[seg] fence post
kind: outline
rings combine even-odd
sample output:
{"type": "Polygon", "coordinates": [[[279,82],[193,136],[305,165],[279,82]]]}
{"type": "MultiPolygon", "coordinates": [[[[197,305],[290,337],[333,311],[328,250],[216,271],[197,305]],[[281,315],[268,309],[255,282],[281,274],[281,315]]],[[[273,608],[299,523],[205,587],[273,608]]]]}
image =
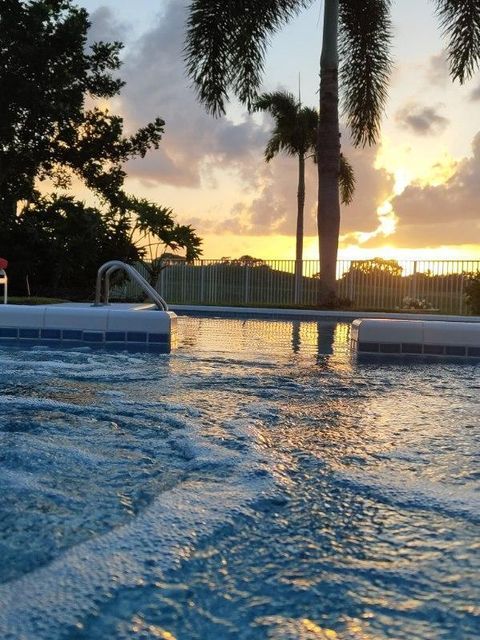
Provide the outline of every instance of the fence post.
{"type": "Polygon", "coordinates": [[[355,305],[355,301],[356,293],[354,278],[355,278],[355,273],[352,267],[353,267],[353,262],[351,259],[349,262],[348,272],[350,273],[349,282],[349,292],[348,296],[353,306],[355,305]]]}
{"type": "Polygon", "coordinates": [[[460,286],[459,307],[459,315],[463,315],[464,311],[464,289],[465,279],[464,274],[462,269],[462,273],[460,275],[460,286]]]}
{"type": "Polygon", "coordinates": [[[294,304],[299,306],[302,295],[302,290],[303,268],[303,260],[295,260],[295,266],[294,289],[294,304]]]}
{"type": "Polygon", "coordinates": [[[166,269],[165,268],[161,270],[160,277],[160,295],[165,298],[165,292],[164,294],[165,284],[165,273],[166,269]]]}
{"type": "Polygon", "coordinates": [[[244,268],[245,268],[245,282],[244,299],[244,303],[248,305],[249,298],[249,294],[250,274],[250,268],[247,264],[244,268]]]}
{"type": "Polygon", "coordinates": [[[200,303],[203,304],[204,302],[205,280],[205,269],[204,265],[202,259],[200,265],[201,272],[201,276],[200,297],[200,303]]]}
{"type": "Polygon", "coordinates": [[[411,297],[416,300],[417,296],[417,261],[415,260],[413,264],[413,269],[412,288],[412,292],[411,297]]]}

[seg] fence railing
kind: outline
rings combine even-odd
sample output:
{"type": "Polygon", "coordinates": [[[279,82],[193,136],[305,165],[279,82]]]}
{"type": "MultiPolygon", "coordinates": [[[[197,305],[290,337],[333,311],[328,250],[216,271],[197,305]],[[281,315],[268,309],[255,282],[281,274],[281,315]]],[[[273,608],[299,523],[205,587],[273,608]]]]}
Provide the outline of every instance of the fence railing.
{"type": "MultiPolygon", "coordinates": [[[[296,260],[197,260],[190,263],[173,261],[162,270],[155,287],[163,297],[171,304],[274,306],[292,306],[313,307],[317,306],[321,291],[318,261],[303,261],[295,276],[296,260]]],[[[353,308],[365,310],[395,310],[417,308],[446,313],[465,313],[465,285],[470,275],[480,271],[480,260],[419,261],[391,261],[377,259],[352,261],[342,260],[337,263],[337,295],[353,308]]],[[[140,290],[131,282],[115,289],[116,297],[135,298],[142,296],[140,290]]],[[[143,265],[138,265],[139,270],[148,278],[148,271],[143,265]]]]}

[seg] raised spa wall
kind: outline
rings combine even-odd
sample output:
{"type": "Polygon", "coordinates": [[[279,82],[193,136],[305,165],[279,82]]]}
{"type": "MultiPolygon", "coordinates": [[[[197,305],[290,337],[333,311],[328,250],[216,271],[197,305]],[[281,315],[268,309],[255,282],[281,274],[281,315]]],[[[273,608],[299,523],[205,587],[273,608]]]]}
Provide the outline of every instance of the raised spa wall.
{"type": "Polygon", "coordinates": [[[352,347],[357,353],[399,355],[404,354],[422,356],[434,356],[467,357],[480,358],[480,322],[454,322],[410,320],[376,319],[358,319],[353,322],[351,335],[352,347]]]}
{"type": "Polygon", "coordinates": [[[87,343],[101,345],[141,345],[161,348],[166,351],[170,350],[172,339],[175,333],[177,316],[173,312],[159,310],[154,304],[138,305],[113,304],[106,306],[94,306],[87,304],[70,304],[39,306],[8,305],[0,305],[0,338],[1,342],[24,341],[36,341],[49,344],[54,342],[69,343],[87,343]]]}

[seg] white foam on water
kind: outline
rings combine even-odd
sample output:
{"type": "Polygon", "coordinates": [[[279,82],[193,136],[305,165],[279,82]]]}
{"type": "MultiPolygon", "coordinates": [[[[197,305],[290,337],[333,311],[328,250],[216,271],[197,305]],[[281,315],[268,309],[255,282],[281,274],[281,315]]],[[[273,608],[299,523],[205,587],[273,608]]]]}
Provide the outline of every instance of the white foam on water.
{"type": "Polygon", "coordinates": [[[107,397],[112,398],[121,398],[125,396],[125,392],[116,390],[104,390],[98,392],[98,395],[107,397]]]}
{"type": "Polygon", "coordinates": [[[455,485],[449,485],[422,478],[415,479],[404,477],[394,476],[386,470],[382,473],[374,472],[336,472],[337,477],[356,487],[368,489],[380,500],[384,499],[396,506],[429,510],[433,510],[446,517],[464,517],[475,522],[480,522],[480,492],[469,488],[455,485]]]}
{"type": "MultiPolygon", "coordinates": [[[[67,351],[52,350],[49,346],[31,347],[28,351],[14,351],[10,353],[2,353],[0,357],[0,364],[12,374],[18,374],[22,377],[33,378],[50,378],[54,376],[69,376],[75,379],[86,380],[91,380],[93,371],[96,380],[116,378],[123,380],[130,380],[145,376],[145,361],[128,352],[111,354],[103,352],[92,352],[90,347],[71,349],[67,351]],[[26,369],[22,359],[28,361],[28,369],[26,369]]],[[[165,362],[158,359],[155,362],[165,362]]]]}
{"type": "MultiPolygon", "coordinates": [[[[192,417],[198,417],[201,415],[201,411],[194,407],[187,405],[178,403],[174,403],[166,401],[150,401],[142,400],[142,408],[151,408],[165,410],[172,412],[178,412],[185,413],[192,417]]],[[[120,392],[105,391],[100,393],[109,396],[113,399],[111,401],[116,403],[119,407],[124,406],[138,406],[138,402],[136,401],[123,398],[124,394],[120,392]]]]}
{"type": "Polygon", "coordinates": [[[54,411],[56,410],[66,412],[71,414],[91,410],[93,407],[87,407],[73,403],[69,403],[46,398],[40,398],[24,396],[19,396],[6,394],[0,396],[0,407],[5,411],[12,409],[39,411],[45,410],[54,411]]]}
{"type": "Polygon", "coordinates": [[[87,415],[91,417],[102,417],[113,410],[122,412],[126,416],[132,415],[156,417],[160,418],[168,424],[180,428],[193,425],[193,421],[183,416],[175,415],[181,412],[193,418],[201,414],[195,409],[190,410],[185,406],[166,402],[126,401],[119,395],[110,393],[104,397],[108,404],[97,405],[68,402],[49,398],[7,394],[0,395],[0,413],[8,415],[11,410],[26,411],[44,411],[61,412],[67,415],[87,415]],[[152,409],[158,409],[162,412],[154,416],[152,409]]]}
{"type": "Polygon", "coordinates": [[[92,467],[96,467],[110,462],[108,457],[78,444],[71,444],[70,440],[67,441],[63,436],[60,440],[56,438],[48,440],[44,437],[31,435],[17,434],[15,450],[18,455],[23,455],[25,458],[30,455],[36,455],[51,456],[63,459],[67,458],[71,464],[80,464],[92,467]]]}
{"type": "Polygon", "coordinates": [[[24,470],[18,471],[3,467],[0,467],[0,483],[2,490],[6,489],[18,493],[26,492],[33,493],[37,496],[47,497],[55,500],[57,506],[63,506],[68,505],[72,506],[81,504],[81,501],[77,498],[60,490],[52,488],[42,484],[43,478],[37,474],[32,473],[24,470]]]}
{"type": "Polygon", "coordinates": [[[42,490],[37,475],[26,471],[18,471],[0,466],[0,483],[2,486],[2,490],[5,486],[17,490],[23,490],[41,492],[42,490]]]}
{"type": "MultiPolygon", "coordinates": [[[[159,495],[152,504],[127,524],[73,547],[49,564],[19,578],[0,586],[0,637],[4,640],[54,640],[65,636],[66,629],[80,623],[90,613],[94,613],[98,604],[112,596],[118,588],[139,586],[148,577],[151,563],[160,571],[175,567],[182,558],[188,557],[198,538],[212,532],[216,526],[231,519],[235,513],[247,507],[252,500],[270,493],[275,484],[273,471],[274,463],[263,446],[256,441],[257,426],[251,421],[251,430],[244,422],[239,420],[238,427],[244,440],[249,435],[249,445],[246,450],[234,451],[217,445],[201,434],[201,425],[188,424],[188,432],[178,438],[178,446],[187,448],[194,465],[217,464],[227,472],[221,476],[206,476],[204,480],[188,480],[159,495]]],[[[69,404],[46,402],[47,406],[60,406],[68,410],[69,404]]]]}

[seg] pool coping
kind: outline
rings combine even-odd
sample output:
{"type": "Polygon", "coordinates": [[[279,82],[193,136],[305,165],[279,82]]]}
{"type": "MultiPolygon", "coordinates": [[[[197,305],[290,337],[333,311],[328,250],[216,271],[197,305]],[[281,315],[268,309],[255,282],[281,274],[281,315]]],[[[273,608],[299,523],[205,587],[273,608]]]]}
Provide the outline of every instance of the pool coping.
{"type": "Polygon", "coordinates": [[[469,316],[438,314],[420,313],[349,311],[269,308],[245,307],[235,307],[169,304],[169,309],[176,313],[188,315],[189,313],[210,316],[214,315],[218,316],[222,314],[226,317],[232,317],[253,316],[261,318],[300,320],[352,320],[360,318],[370,318],[437,321],[458,322],[471,322],[480,323],[480,316],[469,316]]]}

